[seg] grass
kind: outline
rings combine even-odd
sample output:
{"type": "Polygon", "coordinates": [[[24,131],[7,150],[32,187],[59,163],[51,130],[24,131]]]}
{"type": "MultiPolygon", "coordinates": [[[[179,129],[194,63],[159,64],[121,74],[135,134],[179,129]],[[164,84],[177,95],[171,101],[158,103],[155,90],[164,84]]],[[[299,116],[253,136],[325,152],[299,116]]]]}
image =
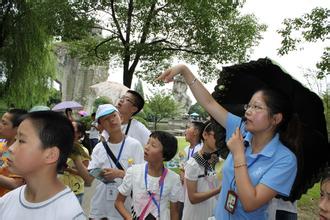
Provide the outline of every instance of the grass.
{"type": "Polygon", "coordinates": [[[318,211],[319,213],[318,203],[320,196],[320,184],[318,183],[316,183],[313,187],[308,190],[306,194],[304,194],[298,202],[298,219],[303,220],[318,219],[318,211]]]}
{"type": "MultiPolygon", "coordinates": [[[[317,219],[318,213],[318,203],[320,195],[320,184],[316,183],[313,187],[308,190],[306,194],[304,194],[298,202],[298,219],[301,220],[306,220],[317,219]]],[[[185,137],[179,136],[181,137],[177,137],[178,141],[178,152],[183,151],[185,146],[187,146],[189,143],[185,141],[185,137]]],[[[173,169],[174,171],[178,171],[178,169],[173,169]]]]}
{"type": "Polygon", "coordinates": [[[183,151],[185,147],[189,144],[186,140],[185,142],[185,138],[181,136],[179,136],[178,138],[177,136],[178,144],[178,152],[183,151]]]}

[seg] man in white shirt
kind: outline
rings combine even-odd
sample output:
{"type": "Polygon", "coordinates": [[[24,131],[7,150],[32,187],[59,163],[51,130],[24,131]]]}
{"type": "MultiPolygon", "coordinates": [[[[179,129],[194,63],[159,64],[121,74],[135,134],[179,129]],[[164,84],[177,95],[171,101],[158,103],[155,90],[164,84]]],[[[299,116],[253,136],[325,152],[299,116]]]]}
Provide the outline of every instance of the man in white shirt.
{"type": "MultiPolygon", "coordinates": [[[[144,100],[142,96],[137,92],[133,90],[128,90],[125,95],[119,98],[116,106],[121,115],[122,119],[122,131],[129,136],[134,138],[140,142],[143,147],[148,143],[149,136],[151,133],[146,126],[137,120],[132,117],[140,112],[143,108],[144,104],[144,100]]],[[[105,130],[101,135],[107,139],[109,135],[105,130]]]]}

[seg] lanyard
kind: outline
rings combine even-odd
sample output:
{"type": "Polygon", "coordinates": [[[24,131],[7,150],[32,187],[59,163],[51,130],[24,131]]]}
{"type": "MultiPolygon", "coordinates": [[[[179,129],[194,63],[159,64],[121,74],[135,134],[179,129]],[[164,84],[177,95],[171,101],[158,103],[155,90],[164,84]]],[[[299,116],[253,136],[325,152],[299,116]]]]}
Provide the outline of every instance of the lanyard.
{"type": "MultiPolygon", "coordinates": [[[[119,162],[120,163],[119,161],[123,150],[126,138],[126,134],[124,137],[124,140],[122,141],[120,149],[118,155],[116,159],[117,160],[112,162],[115,162],[116,167],[118,167],[119,162]]],[[[110,161],[109,155],[107,155],[111,168],[112,166],[111,159],[110,161]]]]}
{"type": "MultiPolygon", "coordinates": [[[[234,192],[234,189],[235,185],[236,185],[234,180],[235,178],[235,167],[234,169],[234,176],[231,182],[230,186],[231,190],[232,188],[234,192]]],[[[250,163],[247,167],[247,169],[253,165],[259,158],[259,156],[254,160],[253,159],[252,163],[250,163]]]]}
{"type": "Polygon", "coordinates": [[[197,145],[195,146],[194,146],[191,153],[190,152],[190,148],[188,148],[188,161],[190,157],[193,156],[194,152],[195,149],[197,145]]]}
{"type": "MultiPolygon", "coordinates": [[[[160,192],[159,202],[158,204],[154,196],[155,194],[150,192],[147,187],[148,183],[147,181],[148,167],[148,163],[146,163],[145,166],[145,171],[144,176],[145,186],[148,193],[153,202],[156,206],[158,211],[158,215],[160,218],[160,204],[163,191],[164,184],[164,180],[166,175],[168,171],[167,168],[163,168],[163,171],[161,176],[159,180],[160,192]]],[[[150,202],[148,202],[147,206],[149,206],[150,202]]],[[[144,213],[143,214],[144,216],[144,213]]]]}

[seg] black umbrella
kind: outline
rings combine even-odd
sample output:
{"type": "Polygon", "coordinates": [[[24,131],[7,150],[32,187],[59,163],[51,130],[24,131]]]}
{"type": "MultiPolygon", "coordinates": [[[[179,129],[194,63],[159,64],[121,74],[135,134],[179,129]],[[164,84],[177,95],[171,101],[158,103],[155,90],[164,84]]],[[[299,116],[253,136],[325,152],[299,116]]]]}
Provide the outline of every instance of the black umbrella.
{"type": "MultiPolygon", "coordinates": [[[[229,111],[240,116],[244,115],[243,105],[248,103],[255,91],[264,87],[268,87],[285,93],[292,101],[294,112],[298,114],[299,118],[303,123],[303,141],[299,152],[294,152],[298,160],[298,173],[289,198],[292,201],[299,199],[307,190],[320,180],[320,175],[329,162],[330,156],[330,146],[328,142],[328,137],[322,100],[315,94],[282,70],[279,66],[275,64],[268,58],[260,59],[259,60],[227,67],[224,67],[212,96],[229,111]]],[[[228,149],[221,149],[222,156],[228,155],[228,149]]]]}

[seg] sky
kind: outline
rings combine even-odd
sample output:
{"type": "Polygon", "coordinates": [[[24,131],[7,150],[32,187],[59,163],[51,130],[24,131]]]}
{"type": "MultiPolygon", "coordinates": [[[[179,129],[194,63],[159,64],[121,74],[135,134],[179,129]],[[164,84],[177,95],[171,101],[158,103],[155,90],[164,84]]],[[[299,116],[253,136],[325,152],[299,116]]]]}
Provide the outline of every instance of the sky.
{"type": "MultiPolygon", "coordinates": [[[[318,6],[330,8],[330,0],[275,0],[277,1],[269,0],[246,0],[244,6],[241,10],[242,14],[249,14],[253,13],[257,18],[259,22],[268,25],[267,31],[263,33],[263,38],[257,47],[253,48],[253,52],[249,60],[256,60],[260,58],[268,57],[280,64],[288,73],[303,84],[307,86],[307,82],[303,74],[308,69],[316,70],[315,65],[319,60],[322,54],[324,46],[329,46],[330,40],[323,42],[310,43],[302,44],[303,49],[291,52],[287,55],[281,56],[277,54],[277,49],[280,48],[281,37],[276,31],[282,27],[282,21],[286,18],[291,18],[300,17],[304,14],[309,13],[314,8],[318,6]]],[[[313,87],[312,90],[317,93],[321,90],[323,93],[326,89],[326,84],[330,85],[330,76],[321,81],[320,88],[313,87]]],[[[117,73],[114,75],[110,75],[109,80],[116,81],[122,83],[122,75],[117,73]]],[[[211,92],[213,91],[216,84],[216,81],[206,84],[207,89],[211,92]]],[[[196,101],[189,90],[187,94],[191,97],[193,104],[196,101]]],[[[148,95],[148,88],[152,87],[149,85],[145,85],[144,90],[148,95]]],[[[136,79],[134,79],[132,85],[134,86],[136,79]]],[[[168,85],[167,88],[171,88],[168,85]]]]}

